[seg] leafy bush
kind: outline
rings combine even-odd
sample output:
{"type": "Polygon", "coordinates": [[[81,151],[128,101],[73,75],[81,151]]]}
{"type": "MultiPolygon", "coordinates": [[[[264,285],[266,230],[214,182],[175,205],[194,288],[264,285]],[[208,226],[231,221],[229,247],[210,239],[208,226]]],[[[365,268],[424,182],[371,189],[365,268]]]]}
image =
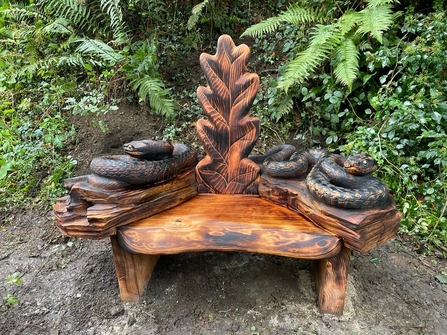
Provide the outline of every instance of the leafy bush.
{"type": "Polygon", "coordinates": [[[367,52],[367,66],[370,72],[379,74],[379,90],[369,100],[374,111],[370,120],[366,120],[352,133],[347,136],[347,143],[344,147],[344,151],[365,150],[373,154],[383,165],[380,175],[384,178],[393,190],[404,213],[402,231],[421,236],[437,245],[445,244],[447,240],[447,217],[446,213],[447,197],[447,90],[445,52],[447,45],[447,37],[445,33],[447,18],[445,11],[428,15],[408,15],[401,30],[405,35],[403,39],[391,45],[384,45],[374,52],[367,52]]]}
{"type": "Polygon", "coordinates": [[[148,100],[154,114],[174,115],[174,103],[163,83],[157,64],[157,45],[152,38],[134,43],[128,34],[122,7],[115,1],[98,1],[98,6],[71,0],[50,0],[24,5],[14,5],[3,7],[0,13],[2,25],[0,32],[0,95],[1,99],[0,110],[0,183],[1,203],[18,204],[34,197],[34,202],[47,206],[61,193],[63,186],[62,180],[68,177],[76,163],[67,153],[66,147],[74,140],[75,131],[70,124],[71,118],[80,115],[98,115],[117,108],[113,99],[128,95],[137,96],[141,101],[148,100]],[[130,88],[130,93],[125,92],[130,88]]]}

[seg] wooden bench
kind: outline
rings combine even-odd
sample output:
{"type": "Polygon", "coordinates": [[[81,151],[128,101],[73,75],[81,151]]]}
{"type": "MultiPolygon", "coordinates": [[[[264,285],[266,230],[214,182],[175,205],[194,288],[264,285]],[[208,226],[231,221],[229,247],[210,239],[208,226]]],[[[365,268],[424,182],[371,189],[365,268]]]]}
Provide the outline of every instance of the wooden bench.
{"type": "Polygon", "coordinates": [[[57,226],[64,235],[96,239],[110,237],[121,296],[124,301],[138,301],[143,294],[160,255],[205,251],[240,251],[261,253],[313,260],[319,307],[322,313],[342,314],[344,305],[351,249],[364,253],[396,236],[401,216],[392,200],[381,209],[353,210],[335,208],[321,203],[312,197],[307,190],[304,179],[284,180],[267,176],[259,165],[248,159],[259,135],[259,119],[247,115],[259,85],[258,75],[246,72],[249,50],[246,45],[236,46],[228,35],[220,37],[215,55],[202,54],[200,61],[209,85],[198,89],[198,98],[208,118],[198,122],[197,130],[207,155],[193,168],[180,172],[175,178],[160,184],[115,191],[91,186],[87,175],[69,179],[64,182],[70,194],[58,200],[54,207],[57,226]]]}

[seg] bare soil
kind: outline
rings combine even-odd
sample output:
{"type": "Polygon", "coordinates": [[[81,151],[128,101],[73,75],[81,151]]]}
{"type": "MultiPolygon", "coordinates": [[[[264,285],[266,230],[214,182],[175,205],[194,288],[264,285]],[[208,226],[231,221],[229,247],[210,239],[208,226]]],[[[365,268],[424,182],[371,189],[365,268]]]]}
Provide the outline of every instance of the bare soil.
{"type": "MultiPolygon", "coordinates": [[[[402,236],[363,255],[354,253],[352,257],[346,306],[343,316],[320,315],[316,302],[317,297],[308,261],[250,253],[196,253],[161,257],[143,299],[137,303],[125,303],[120,300],[110,244],[107,239],[96,241],[63,237],[56,229],[52,214],[23,209],[15,212],[1,212],[0,249],[0,334],[7,334],[232,334],[427,334],[447,334],[447,285],[438,281],[435,277],[447,268],[447,260],[436,255],[422,256],[402,236]],[[23,281],[20,285],[8,284],[5,277],[17,272],[23,281]],[[8,294],[19,298],[18,304],[9,307],[4,299],[8,294]]],[[[70,149],[70,154],[78,160],[78,175],[88,173],[88,163],[94,157],[101,154],[120,152],[122,143],[132,140],[160,136],[161,121],[151,117],[137,108],[123,108],[106,115],[105,120],[109,127],[108,133],[102,133],[87,120],[78,126],[80,141],[70,149]]]]}

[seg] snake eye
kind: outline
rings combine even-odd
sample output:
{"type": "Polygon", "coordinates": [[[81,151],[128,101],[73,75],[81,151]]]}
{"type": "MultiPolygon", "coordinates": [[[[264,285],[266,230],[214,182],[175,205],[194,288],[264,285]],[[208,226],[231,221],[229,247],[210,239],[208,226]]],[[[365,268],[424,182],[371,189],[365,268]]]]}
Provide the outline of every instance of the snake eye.
{"type": "Polygon", "coordinates": [[[361,163],[365,166],[369,165],[367,164],[369,163],[365,160],[361,163]]]}

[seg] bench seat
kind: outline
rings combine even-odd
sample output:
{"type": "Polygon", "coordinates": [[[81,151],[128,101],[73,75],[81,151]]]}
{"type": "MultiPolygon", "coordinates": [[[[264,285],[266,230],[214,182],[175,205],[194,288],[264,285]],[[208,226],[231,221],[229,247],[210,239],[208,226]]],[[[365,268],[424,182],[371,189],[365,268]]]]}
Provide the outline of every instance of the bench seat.
{"type": "Polygon", "coordinates": [[[302,215],[256,196],[244,195],[223,195],[201,194],[175,207],[134,223],[118,228],[117,235],[120,244],[127,252],[143,254],[174,254],[187,252],[208,251],[239,251],[254,252],[307,259],[320,259],[332,257],[339,253],[342,243],[341,239],[333,234],[318,227],[302,215]]]}

